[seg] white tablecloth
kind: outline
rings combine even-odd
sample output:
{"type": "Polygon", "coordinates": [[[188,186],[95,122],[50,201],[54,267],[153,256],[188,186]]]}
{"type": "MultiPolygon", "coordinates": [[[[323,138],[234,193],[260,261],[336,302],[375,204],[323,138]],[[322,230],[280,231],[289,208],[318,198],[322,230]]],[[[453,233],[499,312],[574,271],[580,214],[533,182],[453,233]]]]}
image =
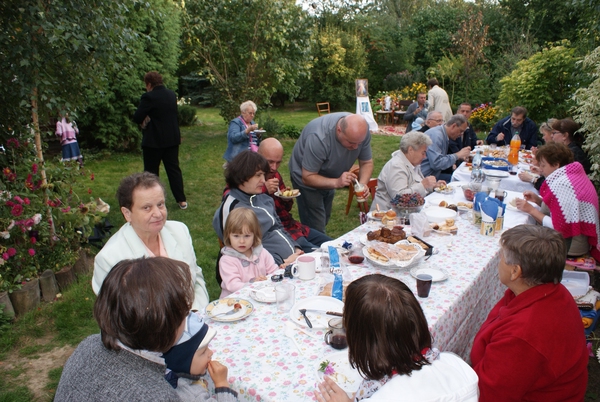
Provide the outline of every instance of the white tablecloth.
{"type": "MultiPolygon", "coordinates": [[[[253,314],[243,320],[231,323],[207,322],[218,331],[210,346],[214,351],[213,359],[220,361],[229,368],[229,381],[233,389],[238,391],[240,401],[314,401],[313,391],[317,383],[316,371],[319,365],[329,355],[338,351],[329,347],[322,339],[325,331],[305,329],[313,336],[308,336],[296,330],[293,335],[300,346],[301,352],[284,334],[286,321],[295,321],[291,317],[277,313],[275,304],[258,303],[249,296],[251,288],[263,285],[258,282],[231,295],[251,301],[256,309],[253,314]]],[[[463,218],[457,218],[456,223],[459,229],[458,236],[433,235],[424,239],[440,251],[427,261],[421,262],[420,266],[442,268],[448,272],[450,279],[432,284],[430,296],[426,299],[418,298],[428,322],[434,339],[434,345],[443,351],[452,351],[468,360],[473,339],[490,310],[501,297],[505,289],[498,279],[497,273],[499,233],[494,237],[484,237],[479,234],[479,229],[463,218]]],[[[353,266],[343,257],[342,262],[347,264],[350,275],[355,279],[368,274],[379,273],[397,278],[405,283],[416,293],[416,282],[407,269],[390,270],[374,267],[366,260],[361,264],[353,266]]],[[[284,279],[296,285],[296,301],[316,295],[323,284],[330,281],[331,276],[321,272],[314,280],[284,279]]],[[[369,222],[339,238],[357,244],[361,235],[380,227],[379,222],[369,222]]],[[[527,214],[507,210],[505,228],[524,223],[533,223],[527,214]]],[[[442,199],[458,201],[465,201],[461,190],[452,195],[433,194],[427,197],[427,201],[438,202],[442,199]]],[[[515,197],[520,193],[508,193],[507,201],[515,197]]]]}
{"type": "MultiPolygon", "coordinates": [[[[517,175],[509,175],[508,177],[502,178],[499,187],[499,189],[510,191],[522,192],[528,190],[537,193],[538,192],[531,183],[521,181],[517,175]]],[[[453,172],[451,181],[469,182],[471,177],[471,172],[464,162],[453,172]]],[[[519,163],[518,167],[520,172],[529,165],[519,163]]],[[[486,180],[485,185],[489,185],[486,180]]]]}

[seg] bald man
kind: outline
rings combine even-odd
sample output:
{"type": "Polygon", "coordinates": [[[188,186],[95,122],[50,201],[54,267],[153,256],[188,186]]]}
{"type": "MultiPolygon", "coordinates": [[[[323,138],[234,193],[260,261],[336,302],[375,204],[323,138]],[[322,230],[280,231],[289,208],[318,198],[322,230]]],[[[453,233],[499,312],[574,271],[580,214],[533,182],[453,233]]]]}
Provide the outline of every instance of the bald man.
{"type": "Polygon", "coordinates": [[[304,128],[299,139],[295,144],[289,164],[289,168],[293,187],[299,189],[301,194],[297,199],[300,218],[302,223],[323,233],[330,217],[335,189],[352,185],[355,179],[366,186],[371,177],[373,170],[373,163],[370,143],[371,137],[366,120],[359,115],[342,112],[329,114],[313,120],[304,128]],[[358,177],[349,171],[357,159],[360,167],[358,177]]]}
{"type": "Polygon", "coordinates": [[[305,253],[310,253],[316,248],[320,247],[322,243],[332,240],[330,237],[295,220],[291,212],[294,203],[293,199],[285,200],[273,194],[279,190],[284,191],[286,186],[278,169],[283,159],[284,151],[282,144],[276,138],[266,138],[261,143],[257,152],[267,159],[271,171],[265,174],[266,181],[262,191],[273,198],[275,204],[276,212],[280,219],[286,231],[302,248],[305,253]]]}

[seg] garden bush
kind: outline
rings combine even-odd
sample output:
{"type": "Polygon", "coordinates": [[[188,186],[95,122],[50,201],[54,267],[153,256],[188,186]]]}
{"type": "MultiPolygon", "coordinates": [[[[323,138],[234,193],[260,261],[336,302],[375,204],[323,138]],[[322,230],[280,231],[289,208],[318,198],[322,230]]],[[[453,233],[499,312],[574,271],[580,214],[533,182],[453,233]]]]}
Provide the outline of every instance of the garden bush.
{"type": "Polygon", "coordinates": [[[192,106],[187,104],[178,105],[178,118],[180,126],[190,126],[195,124],[197,120],[196,113],[196,108],[192,106]]]}

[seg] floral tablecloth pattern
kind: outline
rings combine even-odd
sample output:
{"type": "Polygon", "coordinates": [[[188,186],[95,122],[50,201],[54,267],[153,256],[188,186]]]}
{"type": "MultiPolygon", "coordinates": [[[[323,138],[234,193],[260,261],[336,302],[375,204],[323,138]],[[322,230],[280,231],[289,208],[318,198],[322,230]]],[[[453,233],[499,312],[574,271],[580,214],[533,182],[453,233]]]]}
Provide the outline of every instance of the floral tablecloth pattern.
{"type": "MultiPolygon", "coordinates": [[[[267,304],[254,301],[249,294],[252,289],[264,285],[258,282],[231,295],[252,301],[256,311],[246,319],[231,323],[207,322],[218,331],[210,346],[214,351],[213,359],[220,361],[229,368],[229,382],[242,401],[315,401],[314,392],[318,379],[316,372],[319,365],[330,354],[338,352],[323,341],[324,330],[308,329],[295,324],[290,332],[301,349],[286,335],[287,322],[298,320],[299,316],[278,313],[275,303],[267,304]]],[[[501,297],[505,289],[499,281],[497,273],[499,233],[494,237],[485,237],[479,234],[479,229],[464,218],[457,217],[458,235],[450,236],[435,234],[424,239],[440,251],[426,261],[420,261],[419,267],[442,268],[448,272],[449,278],[445,281],[433,283],[429,297],[419,299],[434,339],[434,345],[443,351],[452,351],[468,361],[473,339],[490,310],[501,297]]],[[[390,270],[372,266],[366,259],[362,264],[352,265],[344,257],[341,262],[346,266],[345,279],[355,279],[368,274],[380,273],[402,280],[416,295],[416,281],[410,274],[410,268],[390,270]]],[[[331,281],[331,275],[324,272],[317,275],[314,280],[284,279],[296,286],[296,301],[317,295],[324,284],[331,281]]],[[[379,222],[368,222],[340,238],[346,241],[357,244],[361,235],[380,227],[379,222]]],[[[524,223],[533,223],[527,215],[517,212],[507,211],[505,228],[524,223]]],[[[462,191],[449,196],[432,195],[427,198],[433,202],[440,197],[464,201],[462,191]]],[[[515,197],[519,193],[511,193],[508,198],[515,197]]]]}

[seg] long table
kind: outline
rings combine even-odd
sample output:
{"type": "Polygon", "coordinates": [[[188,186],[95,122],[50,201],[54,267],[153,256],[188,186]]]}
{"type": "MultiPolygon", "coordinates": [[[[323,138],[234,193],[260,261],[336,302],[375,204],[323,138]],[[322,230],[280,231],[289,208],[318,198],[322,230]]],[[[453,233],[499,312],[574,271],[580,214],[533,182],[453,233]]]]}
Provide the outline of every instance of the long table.
{"type": "MultiPolygon", "coordinates": [[[[532,184],[528,182],[524,182],[516,175],[509,175],[506,177],[501,179],[499,189],[511,191],[521,192],[521,193],[527,190],[539,193],[532,184]]],[[[460,181],[469,181],[471,176],[471,170],[466,165],[464,161],[452,174],[451,182],[460,181]]],[[[528,169],[529,165],[522,163],[518,163],[518,173],[528,169]]]]}
{"type": "MultiPolygon", "coordinates": [[[[250,300],[256,309],[247,319],[231,323],[207,322],[218,331],[210,346],[214,351],[213,359],[220,361],[229,368],[229,382],[242,401],[314,401],[314,390],[318,381],[316,373],[318,366],[329,355],[338,351],[328,346],[323,340],[324,330],[305,329],[309,335],[294,329],[293,336],[300,349],[285,334],[286,322],[295,320],[290,317],[277,313],[275,304],[259,303],[251,298],[250,290],[263,284],[255,283],[229,296],[250,300]]],[[[499,257],[498,235],[491,237],[480,236],[478,228],[465,219],[457,217],[458,235],[454,236],[436,234],[424,239],[438,249],[439,253],[420,263],[420,267],[434,267],[446,270],[450,277],[446,281],[433,283],[429,298],[418,298],[428,322],[434,341],[434,346],[443,351],[452,351],[468,361],[473,340],[480,326],[493,306],[501,297],[505,289],[498,279],[497,268],[499,257]]],[[[402,280],[416,295],[416,282],[407,269],[388,270],[371,265],[366,258],[362,264],[353,265],[343,258],[350,275],[355,279],[368,274],[379,273],[402,280]]],[[[328,273],[320,273],[314,280],[284,279],[296,285],[296,301],[316,295],[325,282],[330,280],[328,273]]],[[[339,238],[356,244],[367,231],[381,227],[380,223],[370,221],[339,238]]],[[[527,223],[533,223],[529,215],[507,209],[505,220],[505,228],[527,223]]],[[[427,202],[436,204],[442,199],[456,202],[465,200],[460,190],[451,195],[433,194],[427,197],[427,202]]],[[[508,192],[507,201],[521,194],[516,192],[508,192]]]]}

